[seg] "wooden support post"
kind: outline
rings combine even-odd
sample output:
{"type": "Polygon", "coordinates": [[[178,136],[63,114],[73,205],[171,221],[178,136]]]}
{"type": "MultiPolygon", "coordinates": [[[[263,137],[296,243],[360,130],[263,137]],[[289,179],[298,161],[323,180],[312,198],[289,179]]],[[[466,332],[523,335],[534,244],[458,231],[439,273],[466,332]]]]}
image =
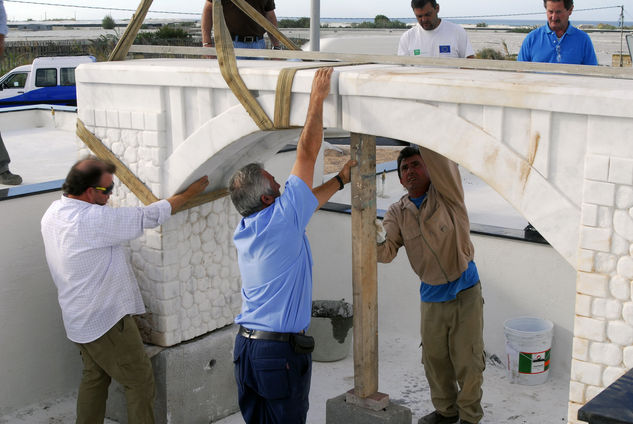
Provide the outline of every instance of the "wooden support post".
{"type": "Polygon", "coordinates": [[[376,145],[374,136],[351,133],[351,146],[352,158],[359,163],[352,169],[351,178],[352,216],[352,265],[353,298],[354,372],[354,394],[361,398],[367,398],[377,393],[378,385],[377,278],[376,221],[376,145]]]}

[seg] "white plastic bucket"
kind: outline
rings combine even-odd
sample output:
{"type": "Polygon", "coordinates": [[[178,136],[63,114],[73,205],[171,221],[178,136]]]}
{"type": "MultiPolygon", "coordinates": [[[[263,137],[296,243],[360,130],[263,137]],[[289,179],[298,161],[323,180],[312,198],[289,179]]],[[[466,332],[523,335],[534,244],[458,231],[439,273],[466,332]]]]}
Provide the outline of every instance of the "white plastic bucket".
{"type": "Polygon", "coordinates": [[[508,377],[512,383],[517,383],[525,385],[536,385],[545,383],[548,378],[550,366],[550,355],[553,332],[553,325],[551,321],[533,317],[519,317],[504,321],[504,331],[506,343],[508,377]]]}

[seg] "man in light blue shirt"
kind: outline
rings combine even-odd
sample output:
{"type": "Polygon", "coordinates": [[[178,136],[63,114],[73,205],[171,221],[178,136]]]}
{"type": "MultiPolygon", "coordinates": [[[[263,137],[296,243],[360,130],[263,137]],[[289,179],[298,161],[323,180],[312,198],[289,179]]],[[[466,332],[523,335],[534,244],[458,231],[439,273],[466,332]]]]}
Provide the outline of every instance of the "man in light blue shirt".
{"type": "Polygon", "coordinates": [[[313,213],[349,181],[352,161],[348,161],[338,175],[317,188],[312,189],[314,167],[323,137],[323,104],[329,92],[332,67],[317,70],[313,83],[305,126],[297,146],[297,157],[282,195],[276,179],[258,164],[250,164],[237,171],[230,180],[229,187],[232,202],[243,217],[233,235],[242,279],[242,309],[235,322],[241,325],[235,342],[234,357],[239,404],[245,423],[305,423],[308,409],[308,399],[311,375],[311,354],[314,344],[312,338],[303,334],[310,322],[312,285],[312,257],[305,229],[313,213]]]}
{"type": "Polygon", "coordinates": [[[598,65],[593,45],[589,36],[584,32],[572,26],[568,21],[573,9],[573,0],[544,0],[547,17],[547,25],[538,28],[529,33],[524,40],[517,59],[518,61],[556,63],[588,65],[598,65]]]}

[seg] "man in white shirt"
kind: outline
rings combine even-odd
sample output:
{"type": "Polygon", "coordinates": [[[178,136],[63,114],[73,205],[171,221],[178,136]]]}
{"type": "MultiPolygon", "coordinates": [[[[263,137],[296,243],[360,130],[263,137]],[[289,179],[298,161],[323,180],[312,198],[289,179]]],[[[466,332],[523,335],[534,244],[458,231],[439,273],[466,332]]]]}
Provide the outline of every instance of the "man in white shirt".
{"type": "Polygon", "coordinates": [[[41,228],[48,265],[57,290],[64,324],[68,338],[79,346],[84,366],[77,401],[77,424],[103,423],[109,383],[112,377],[125,387],[129,423],[154,424],[153,408],[154,382],[151,364],[144,350],[139,331],[131,315],[144,313],[145,309],[138,286],[121,244],[140,236],[145,228],[153,228],[164,223],[174,211],[209,185],[206,176],[191,184],[184,192],[144,207],[112,208],[106,205],[114,186],[113,177],[116,167],[95,157],[88,157],[73,165],[62,187],[64,194],[48,208],[41,221],[41,228]]]}
{"type": "Polygon", "coordinates": [[[411,0],[411,6],[419,25],[415,25],[401,36],[398,49],[398,55],[405,56],[468,58],[474,58],[474,52],[465,30],[460,26],[449,21],[445,21],[438,17],[439,7],[435,0],[411,0]]]}

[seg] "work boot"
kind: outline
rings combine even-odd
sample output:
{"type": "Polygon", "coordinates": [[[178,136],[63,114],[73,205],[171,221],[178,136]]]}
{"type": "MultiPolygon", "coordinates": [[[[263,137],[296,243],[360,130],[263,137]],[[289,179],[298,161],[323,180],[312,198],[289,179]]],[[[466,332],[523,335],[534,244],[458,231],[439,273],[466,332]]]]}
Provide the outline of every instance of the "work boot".
{"type": "Polygon", "coordinates": [[[460,418],[459,424],[476,424],[471,422],[470,421],[462,420],[461,420],[460,418]]]}
{"type": "Polygon", "coordinates": [[[21,176],[12,173],[8,170],[0,174],[0,184],[11,185],[17,185],[21,184],[23,180],[22,180],[21,176]]]}
{"type": "Polygon", "coordinates": [[[458,416],[445,417],[438,412],[434,411],[429,414],[419,419],[418,424],[450,424],[457,423],[458,419],[458,416]]]}

